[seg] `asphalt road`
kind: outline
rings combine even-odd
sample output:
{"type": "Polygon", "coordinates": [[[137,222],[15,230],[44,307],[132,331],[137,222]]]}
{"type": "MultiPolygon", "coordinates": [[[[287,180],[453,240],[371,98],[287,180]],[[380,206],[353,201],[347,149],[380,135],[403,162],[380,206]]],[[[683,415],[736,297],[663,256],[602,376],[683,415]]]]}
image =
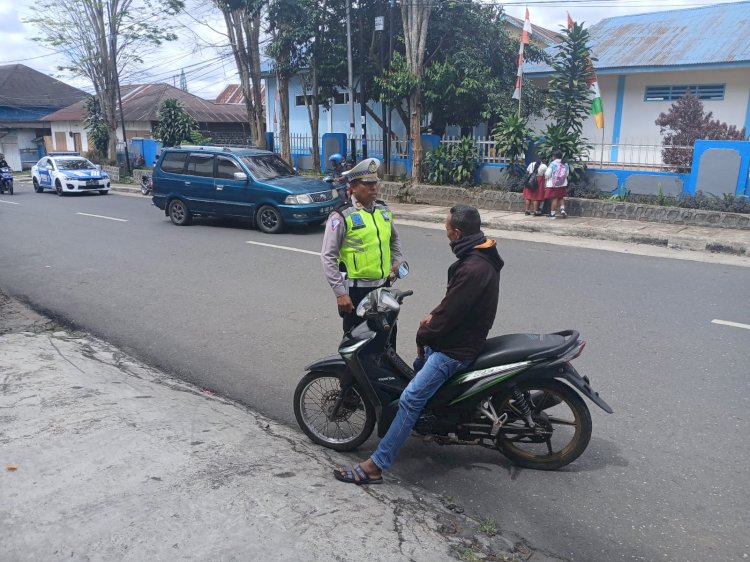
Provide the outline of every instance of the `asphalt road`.
{"type": "MultiPolygon", "coordinates": [[[[616,411],[610,417],[590,403],[595,431],[588,449],[579,460],[557,473],[515,469],[498,453],[474,447],[441,447],[411,439],[398,461],[393,474],[450,497],[476,515],[494,517],[501,528],[525,538],[533,548],[569,560],[730,561],[750,557],[748,410],[750,403],[750,330],[711,322],[716,319],[750,325],[750,271],[746,268],[506,240],[498,233],[500,250],[506,263],[501,282],[501,304],[493,333],[554,331],[571,327],[580,331],[589,344],[575,364],[616,411]]],[[[335,351],[340,334],[334,299],[321,274],[318,256],[322,229],[309,229],[276,236],[263,235],[240,222],[198,221],[193,227],[176,227],[144,197],[108,196],[58,197],[51,193],[37,194],[21,184],[15,195],[0,198],[0,288],[40,309],[101,337],[159,367],[293,425],[292,393],[306,363],[335,351]]],[[[400,230],[412,274],[401,284],[416,291],[403,310],[399,335],[400,352],[410,361],[417,322],[443,295],[447,268],[453,258],[442,230],[404,226],[400,230]]]]}

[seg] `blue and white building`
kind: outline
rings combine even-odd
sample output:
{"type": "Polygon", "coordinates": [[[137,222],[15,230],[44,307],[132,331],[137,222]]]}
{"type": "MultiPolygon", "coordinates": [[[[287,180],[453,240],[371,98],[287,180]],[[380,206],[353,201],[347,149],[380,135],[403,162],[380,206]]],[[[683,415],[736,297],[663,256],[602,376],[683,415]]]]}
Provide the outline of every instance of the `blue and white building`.
{"type": "MultiPolygon", "coordinates": [[[[706,112],[712,112],[714,118],[750,130],[750,1],[697,8],[683,9],[608,18],[590,27],[592,53],[598,59],[594,64],[599,81],[605,116],[605,130],[597,129],[592,117],[585,123],[584,134],[596,148],[593,160],[626,163],[637,158],[642,161],[647,155],[633,153],[651,150],[655,165],[660,163],[661,134],[655,120],[677,100],[688,92],[695,94],[702,100],[706,112]]],[[[549,66],[541,64],[526,64],[524,72],[525,77],[544,87],[552,71],[549,66]]],[[[540,130],[544,123],[535,123],[540,130]]],[[[547,51],[554,54],[554,46],[547,51]]]]}

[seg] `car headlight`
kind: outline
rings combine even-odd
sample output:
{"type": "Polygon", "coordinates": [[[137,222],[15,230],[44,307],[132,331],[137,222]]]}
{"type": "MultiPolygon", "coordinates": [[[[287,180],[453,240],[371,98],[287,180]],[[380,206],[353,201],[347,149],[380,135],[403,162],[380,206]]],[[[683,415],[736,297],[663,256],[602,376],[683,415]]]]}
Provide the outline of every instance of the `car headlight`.
{"type": "Polygon", "coordinates": [[[331,190],[331,195],[333,200],[339,196],[339,192],[337,188],[336,190],[335,188],[331,190]]]}
{"type": "Polygon", "coordinates": [[[299,195],[289,195],[285,200],[285,204],[309,204],[313,203],[313,202],[309,195],[305,194],[301,194],[299,195]]]}
{"type": "Polygon", "coordinates": [[[73,175],[68,174],[64,174],[64,177],[69,180],[73,180],[77,178],[73,175]]]}

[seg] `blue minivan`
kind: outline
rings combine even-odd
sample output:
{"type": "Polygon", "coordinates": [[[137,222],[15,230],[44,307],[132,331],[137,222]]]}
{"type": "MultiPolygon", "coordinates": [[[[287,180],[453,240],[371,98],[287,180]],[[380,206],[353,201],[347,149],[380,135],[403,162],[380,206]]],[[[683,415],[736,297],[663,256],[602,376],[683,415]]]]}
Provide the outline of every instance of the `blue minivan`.
{"type": "Polygon", "coordinates": [[[153,171],[153,203],[177,225],[189,225],[194,215],[249,218],[262,232],[279,233],[288,225],[311,225],[324,223],[332,209],[340,203],[337,191],[321,180],[302,176],[275,153],[258,149],[211,146],[182,146],[163,149],[153,171]]]}

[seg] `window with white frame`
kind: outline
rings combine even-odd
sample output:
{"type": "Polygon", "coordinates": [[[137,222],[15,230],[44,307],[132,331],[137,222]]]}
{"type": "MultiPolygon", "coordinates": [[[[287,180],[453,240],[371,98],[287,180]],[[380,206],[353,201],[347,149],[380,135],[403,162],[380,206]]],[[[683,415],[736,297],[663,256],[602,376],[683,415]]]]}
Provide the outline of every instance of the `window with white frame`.
{"type": "Polygon", "coordinates": [[[701,100],[714,101],[720,101],[724,99],[725,91],[725,84],[701,84],[697,85],[678,85],[646,86],[644,101],[676,101],[688,94],[694,95],[701,100]]]}
{"type": "Polygon", "coordinates": [[[337,92],[334,97],[334,104],[339,105],[343,105],[348,103],[349,101],[349,97],[348,92],[337,92]]]}

